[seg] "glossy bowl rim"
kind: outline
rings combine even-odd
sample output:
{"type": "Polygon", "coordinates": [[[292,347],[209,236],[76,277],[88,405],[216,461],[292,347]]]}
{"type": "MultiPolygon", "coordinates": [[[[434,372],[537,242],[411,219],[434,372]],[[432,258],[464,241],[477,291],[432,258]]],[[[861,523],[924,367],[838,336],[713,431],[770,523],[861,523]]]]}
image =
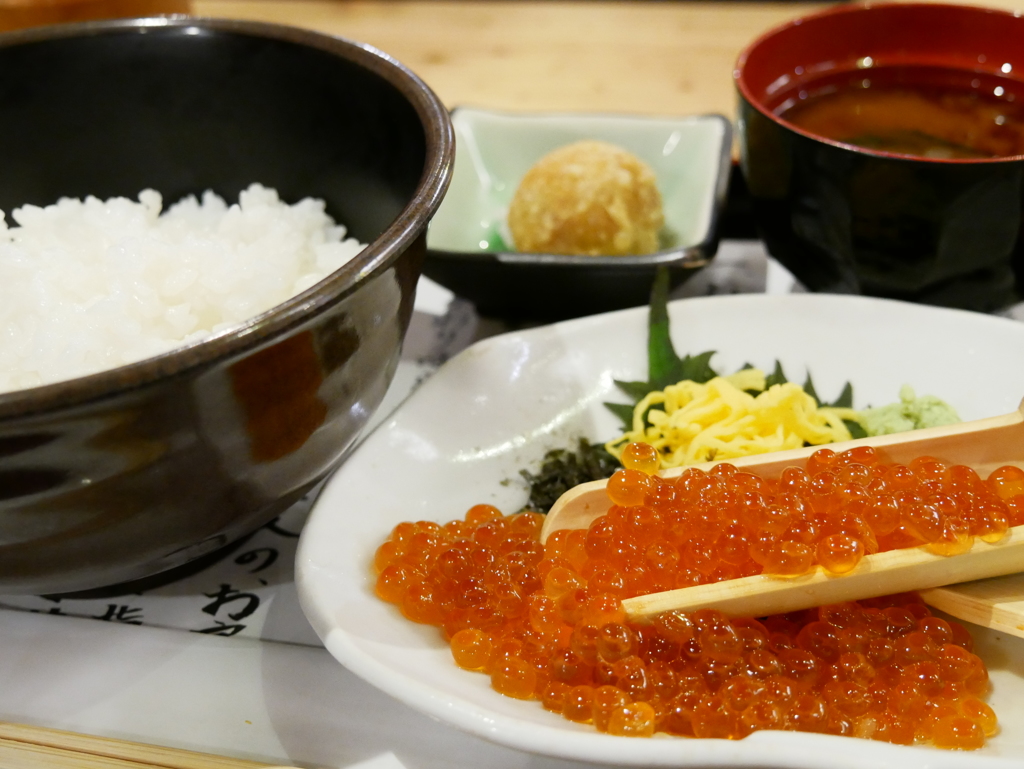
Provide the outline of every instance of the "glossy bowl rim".
{"type": "Polygon", "coordinates": [[[107,35],[143,34],[152,29],[198,29],[249,37],[266,38],[316,49],[338,56],[378,76],[397,89],[415,111],[424,130],[426,160],[414,193],[393,222],[356,257],[306,290],[229,329],[153,357],[84,376],[35,387],[0,393],[0,420],[24,417],[78,406],[122,395],[161,380],[168,381],[197,373],[222,359],[244,352],[309,320],[344,299],[369,279],[387,269],[424,233],[430,217],[436,212],[450,183],[454,160],[454,133],[447,109],[430,87],[400,61],[369,44],[277,23],[174,15],[89,22],[26,29],[0,34],[0,48],[59,39],[107,35]]]}
{"type": "Polygon", "coordinates": [[[1001,15],[1011,18],[1021,19],[1024,13],[1004,9],[955,3],[927,2],[879,2],[869,0],[864,2],[832,7],[798,17],[774,26],[758,36],[741,50],[733,69],[733,81],[740,96],[750,107],[781,127],[813,141],[864,156],[939,166],[969,166],[993,164],[1018,163],[1024,160],[1024,154],[985,158],[935,158],[870,149],[828,138],[806,130],[784,119],[765,108],[760,99],[754,96],[743,77],[748,58],[754,50],[768,40],[793,28],[818,19],[836,15],[868,13],[882,11],[897,6],[902,9],[942,9],[982,15],[1001,15]]]}

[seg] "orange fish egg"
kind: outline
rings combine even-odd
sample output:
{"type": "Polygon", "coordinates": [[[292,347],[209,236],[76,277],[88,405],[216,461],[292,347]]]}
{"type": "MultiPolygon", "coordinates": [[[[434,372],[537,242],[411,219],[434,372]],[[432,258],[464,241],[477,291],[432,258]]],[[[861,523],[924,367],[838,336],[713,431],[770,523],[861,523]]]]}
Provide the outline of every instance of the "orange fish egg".
{"type": "Polygon", "coordinates": [[[409,620],[438,626],[449,640],[456,665],[488,674],[495,690],[611,734],[638,737],[655,734],[739,739],[764,728],[809,731],[960,750],[975,750],[999,729],[994,712],[982,699],[989,689],[988,673],[963,625],[933,616],[915,594],[904,594],[755,619],[732,619],[713,609],[666,613],[643,625],[626,620],[620,601],[640,594],[762,573],[797,574],[819,566],[838,575],[856,568],[864,554],[923,544],[940,552],[957,552],[976,537],[997,540],[1012,525],[1024,524],[1024,473],[1003,467],[984,480],[973,471],[925,456],[907,464],[885,464],[874,450],[816,451],[804,469],[789,468],[778,478],[761,478],[721,463],[708,473],[690,468],[672,480],[654,476],[646,449],[639,447],[625,451],[626,467],[608,484],[613,506],[586,531],[559,531],[542,546],[538,538],[543,516],[528,512],[505,515],[489,504],[472,507],[462,521],[442,526],[428,522],[399,524],[374,555],[377,596],[398,606],[409,620]]]}

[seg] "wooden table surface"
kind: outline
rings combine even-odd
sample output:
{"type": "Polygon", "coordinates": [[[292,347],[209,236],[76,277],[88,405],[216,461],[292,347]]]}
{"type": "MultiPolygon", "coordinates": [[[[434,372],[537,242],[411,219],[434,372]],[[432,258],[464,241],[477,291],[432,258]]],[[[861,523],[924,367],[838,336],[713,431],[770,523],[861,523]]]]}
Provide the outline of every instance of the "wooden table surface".
{"type": "MultiPolygon", "coordinates": [[[[196,14],[271,21],[304,27],[369,43],[394,56],[423,78],[448,106],[467,105],[514,110],[557,110],[680,115],[716,112],[732,117],[736,108],[731,73],[739,51],[765,29],[827,6],[819,3],[681,2],[621,2],[522,0],[192,0],[196,14]]],[[[985,4],[1013,8],[1024,0],[996,0],[985,4]]]]}

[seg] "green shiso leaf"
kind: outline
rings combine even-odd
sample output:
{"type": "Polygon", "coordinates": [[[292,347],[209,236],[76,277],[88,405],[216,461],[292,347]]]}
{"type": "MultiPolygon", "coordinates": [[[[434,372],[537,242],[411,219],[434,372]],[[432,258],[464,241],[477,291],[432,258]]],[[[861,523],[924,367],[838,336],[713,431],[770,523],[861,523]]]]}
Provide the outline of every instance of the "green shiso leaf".
{"type": "Polygon", "coordinates": [[[658,267],[652,288],[649,317],[648,360],[648,392],[663,389],[667,386],[685,380],[690,380],[700,383],[704,383],[716,377],[717,373],[710,365],[710,360],[716,352],[709,351],[693,356],[679,357],[671,340],[668,312],[669,274],[666,267],[658,267]]]}
{"type": "Polygon", "coordinates": [[[840,408],[853,408],[853,391],[851,382],[847,382],[844,386],[838,397],[831,403],[823,401],[816,391],[809,371],[803,387],[804,391],[810,395],[818,402],[821,407],[840,408]]]}
{"type": "Polygon", "coordinates": [[[621,420],[623,426],[621,431],[626,432],[632,429],[632,421],[634,408],[634,404],[630,404],[606,402],[603,404],[617,417],[621,420]]]}
{"type": "MultiPolygon", "coordinates": [[[[606,402],[605,406],[622,421],[623,431],[632,430],[634,406],[652,391],[664,390],[668,386],[686,380],[704,384],[719,375],[709,364],[716,351],[709,351],[680,358],[671,340],[668,309],[669,275],[667,268],[659,266],[651,290],[648,327],[648,381],[615,381],[616,385],[633,403],[627,404],[606,402]]],[[[837,399],[831,403],[824,403],[817,393],[809,371],[802,389],[824,407],[853,408],[853,386],[847,382],[837,399]]],[[[789,382],[780,361],[776,360],[773,370],[765,377],[765,388],[789,382]]],[[[851,420],[844,420],[853,437],[866,437],[860,424],[851,420]]],[[[753,368],[752,364],[746,363],[743,368],[753,368]]],[[[749,391],[756,396],[759,392],[749,391]]]]}
{"type": "Polygon", "coordinates": [[[681,362],[680,371],[680,378],[667,384],[674,384],[679,381],[690,380],[700,383],[705,383],[719,375],[710,365],[710,360],[714,355],[716,351],[707,351],[694,356],[687,355],[681,362]]]}
{"type": "Polygon", "coordinates": [[[766,376],[765,383],[766,389],[777,384],[785,384],[789,382],[785,375],[780,361],[776,359],[774,368],[772,372],[766,376]]]}
{"type": "Polygon", "coordinates": [[[673,378],[683,365],[675,350],[670,337],[668,310],[669,277],[666,267],[658,267],[652,287],[649,314],[648,355],[648,376],[649,390],[661,389],[668,384],[672,384],[681,380],[673,378]]]}
{"type": "Polygon", "coordinates": [[[856,439],[868,437],[867,433],[860,423],[852,420],[843,420],[850,433],[852,438],[856,439]]]}
{"type": "Polygon", "coordinates": [[[615,384],[636,403],[652,390],[648,382],[634,381],[623,381],[615,380],[615,384]]]}
{"type": "Polygon", "coordinates": [[[814,398],[817,403],[821,404],[821,400],[816,392],[810,372],[808,372],[805,382],[802,388],[807,394],[814,398]]]}
{"type": "Polygon", "coordinates": [[[693,356],[679,357],[671,341],[668,311],[669,277],[667,267],[658,267],[652,287],[649,310],[648,335],[648,381],[616,381],[616,385],[632,400],[632,405],[608,403],[604,404],[622,420],[625,430],[632,429],[632,407],[648,394],[684,380],[689,380],[704,383],[717,376],[717,372],[709,365],[715,351],[709,351],[693,356]]]}
{"type": "Polygon", "coordinates": [[[837,408],[853,408],[853,392],[851,383],[847,382],[844,387],[839,396],[833,403],[825,405],[837,408]]]}

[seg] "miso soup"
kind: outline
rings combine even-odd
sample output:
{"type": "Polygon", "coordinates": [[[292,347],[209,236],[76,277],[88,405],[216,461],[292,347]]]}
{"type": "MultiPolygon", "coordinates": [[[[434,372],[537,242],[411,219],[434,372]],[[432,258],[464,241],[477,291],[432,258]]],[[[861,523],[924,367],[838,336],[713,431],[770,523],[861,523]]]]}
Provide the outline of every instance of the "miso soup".
{"type": "Polygon", "coordinates": [[[938,67],[908,66],[904,67],[869,67],[812,81],[784,94],[773,111],[785,120],[809,132],[830,139],[875,150],[938,159],[994,158],[1024,154],[1024,83],[1008,77],[938,67]]]}

